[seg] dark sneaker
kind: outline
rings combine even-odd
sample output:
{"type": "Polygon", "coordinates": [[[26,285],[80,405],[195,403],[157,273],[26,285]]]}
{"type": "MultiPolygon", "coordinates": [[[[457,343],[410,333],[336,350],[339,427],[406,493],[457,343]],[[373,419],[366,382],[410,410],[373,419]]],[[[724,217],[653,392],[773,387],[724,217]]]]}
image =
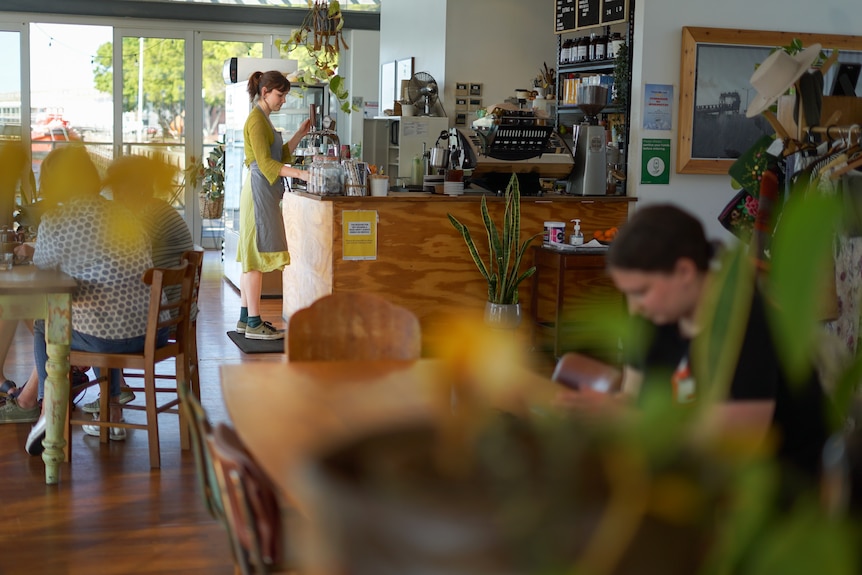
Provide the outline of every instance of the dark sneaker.
{"type": "Polygon", "coordinates": [[[283,339],[285,334],[284,330],[278,330],[269,322],[263,322],[257,327],[246,326],[245,337],[246,339],[269,340],[278,340],[283,339]]]}
{"type": "Polygon", "coordinates": [[[26,451],[31,455],[36,456],[40,455],[44,449],[43,444],[46,434],[46,424],[47,420],[45,416],[40,416],[38,420],[31,430],[26,441],[25,446],[26,451]]]}
{"type": "Polygon", "coordinates": [[[19,406],[15,398],[8,398],[5,404],[0,407],[0,423],[32,423],[38,421],[41,409],[38,405],[30,409],[26,409],[19,406]]]}
{"type": "MultiPolygon", "coordinates": [[[[97,399],[93,401],[85,404],[80,408],[87,413],[100,413],[100,400],[97,399]]],[[[130,389],[123,389],[119,398],[119,404],[124,405],[134,400],[136,396],[130,389]]]]}
{"type": "Polygon", "coordinates": [[[241,321],[237,321],[236,327],[236,331],[238,334],[242,334],[246,333],[247,327],[247,322],[244,322],[240,320],[241,321]]]}

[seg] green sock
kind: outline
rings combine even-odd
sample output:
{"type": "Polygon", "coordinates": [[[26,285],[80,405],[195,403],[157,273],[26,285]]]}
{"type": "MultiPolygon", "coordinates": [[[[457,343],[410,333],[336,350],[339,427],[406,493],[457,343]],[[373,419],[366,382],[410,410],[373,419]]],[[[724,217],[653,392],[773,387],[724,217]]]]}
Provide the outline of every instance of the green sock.
{"type": "Polygon", "coordinates": [[[248,308],[246,307],[241,307],[240,317],[239,321],[245,323],[249,322],[248,321],[248,308]]]}
{"type": "Polygon", "coordinates": [[[249,316],[247,322],[247,326],[250,328],[255,328],[259,326],[263,323],[260,317],[261,316],[249,316]]]}

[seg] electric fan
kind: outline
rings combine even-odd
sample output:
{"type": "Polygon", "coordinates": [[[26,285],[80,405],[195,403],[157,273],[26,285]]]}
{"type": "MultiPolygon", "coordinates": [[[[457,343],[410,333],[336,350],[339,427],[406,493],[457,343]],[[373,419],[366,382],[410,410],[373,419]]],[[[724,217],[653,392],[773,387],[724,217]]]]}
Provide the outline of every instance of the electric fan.
{"type": "Polygon", "coordinates": [[[430,116],[438,97],[438,85],[435,79],[427,72],[417,72],[409,79],[407,87],[407,98],[411,104],[424,111],[424,115],[430,116]]]}

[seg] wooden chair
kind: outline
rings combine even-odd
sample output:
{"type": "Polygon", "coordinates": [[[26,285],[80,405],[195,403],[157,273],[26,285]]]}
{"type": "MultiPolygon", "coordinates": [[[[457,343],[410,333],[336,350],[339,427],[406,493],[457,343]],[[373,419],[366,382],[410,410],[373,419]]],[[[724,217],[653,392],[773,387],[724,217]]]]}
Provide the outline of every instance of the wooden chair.
{"type": "Polygon", "coordinates": [[[198,486],[205,507],[211,516],[224,524],[226,520],[220,487],[207,440],[212,434],[212,427],[205,410],[197,397],[191,391],[189,386],[184,386],[179,389],[180,403],[180,409],[189,425],[190,441],[195,464],[195,468],[198,486]]]}
{"type": "MultiPolygon", "coordinates": [[[[222,497],[227,529],[231,538],[237,566],[243,575],[289,572],[291,568],[284,533],[286,525],[275,487],[244,446],[232,428],[220,422],[211,434],[205,437],[212,458],[222,497]]],[[[286,513],[291,514],[293,509],[287,509],[286,513]]]]}
{"type": "Polygon", "coordinates": [[[183,252],[182,261],[186,261],[195,271],[190,307],[191,311],[188,323],[187,350],[186,354],[189,366],[189,383],[196,397],[200,399],[200,383],[197,341],[197,318],[199,310],[198,304],[203,265],[204,253],[203,249],[196,249],[183,252]]]}
{"type": "MultiPolygon", "coordinates": [[[[197,316],[200,285],[204,253],[201,248],[184,252],[181,257],[181,262],[187,262],[195,271],[195,279],[192,290],[190,306],[191,312],[187,324],[187,336],[184,341],[185,345],[185,353],[188,363],[187,381],[196,397],[200,399],[200,385],[197,346],[197,316]]],[[[132,392],[146,392],[143,384],[144,374],[142,370],[123,370],[123,375],[126,381],[126,387],[132,392]],[[129,384],[128,379],[141,380],[133,384],[129,384]]],[[[176,373],[156,373],[155,378],[162,381],[167,380],[176,380],[176,373]]],[[[176,336],[173,332],[170,337],[174,341],[176,336]]],[[[134,405],[129,409],[135,409],[134,405]]]]}
{"type": "Polygon", "coordinates": [[[189,366],[186,354],[188,347],[189,321],[195,269],[184,261],[179,267],[166,269],[152,268],[143,275],[143,282],[150,286],[150,298],[144,350],[138,353],[107,353],[76,351],[70,352],[70,364],[75,365],[88,365],[106,370],[101,377],[91,382],[100,386],[100,415],[98,420],[74,419],[70,412],[69,425],[96,425],[101,427],[101,442],[108,442],[109,427],[143,429],[147,430],[148,436],[150,467],[160,468],[160,456],[158,414],[165,412],[177,413],[180,417],[181,449],[189,449],[190,443],[188,425],[178,407],[180,401],[178,391],[182,386],[190,385],[189,366]],[[142,424],[126,422],[109,422],[109,369],[127,369],[142,370],[144,378],[144,405],[127,404],[123,409],[146,411],[146,422],[142,424]],[[156,365],[170,359],[174,360],[176,387],[157,386],[156,365]],[[165,346],[156,347],[157,332],[162,329],[169,329],[176,335],[165,346]],[[167,286],[182,285],[179,300],[168,301],[163,295],[167,286]],[[174,397],[160,404],[157,393],[170,393],[174,397]]]}
{"type": "Polygon", "coordinates": [[[552,380],[572,388],[588,387],[598,391],[618,391],[621,385],[622,373],[618,368],[583,354],[575,352],[567,352],[559,360],[552,375],[552,380]]]}
{"type": "Polygon", "coordinates": [[[287,338],[287,353],[289,361],[362,360],[391,359],[406,360],[419,359],[421,352],[421,331],[419,321],[413,313],[405,308],[391,303],[378,295],[359,292],[339,292],[318,299],[310,306],[294,313],[289,320],[287,338]]]}

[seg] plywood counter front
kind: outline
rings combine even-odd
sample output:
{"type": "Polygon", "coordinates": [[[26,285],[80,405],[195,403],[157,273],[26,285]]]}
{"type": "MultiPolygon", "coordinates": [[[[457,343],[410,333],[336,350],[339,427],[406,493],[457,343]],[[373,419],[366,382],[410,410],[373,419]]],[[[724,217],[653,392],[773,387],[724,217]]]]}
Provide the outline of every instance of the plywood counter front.
{"type": "MultiPolygon", "coordinates": [[[[462,238],[448,220],[447,214],[452,214],[470,228],[480,253],[487,259],[487,243],[480,212],[481,195],[468,194],[453,197],[413,192],[396,193],[386,197],[318,196],[295,192],[284,195],[283,206],[291,263],[284,272],[283,314],[287,320],[295,311],[332,292],[365,291],[382,294],[394,303],[405,306],[418,316],[424,329],[437,318],[454,313],[482,313],[487,297],[487,285],[472,261],[462,238]],[[375,260],[343,260],[342,212],[350,210],[369,210],[377,213],[377,256],[375,260]]],[[[544,221],[565,221],[567,234],[571,228],[570,220],[579,217],[585,238],[590,239],[594,231],[620,225],[625,221],[634,198],[618,197],[545,196],[541,197],[521,197],[522,239],[542,232],[544,221]]],[[[501,222],[505,205],[502,197],[488,195],[489,213],[495,222],[501,222]]],[[[529,307],[531,286],[528,280],[520,285],[519,294],[523,307],[529,307]]],[[[525,256],[524,267],[531,265],[530,253],[525,256]]]]}

